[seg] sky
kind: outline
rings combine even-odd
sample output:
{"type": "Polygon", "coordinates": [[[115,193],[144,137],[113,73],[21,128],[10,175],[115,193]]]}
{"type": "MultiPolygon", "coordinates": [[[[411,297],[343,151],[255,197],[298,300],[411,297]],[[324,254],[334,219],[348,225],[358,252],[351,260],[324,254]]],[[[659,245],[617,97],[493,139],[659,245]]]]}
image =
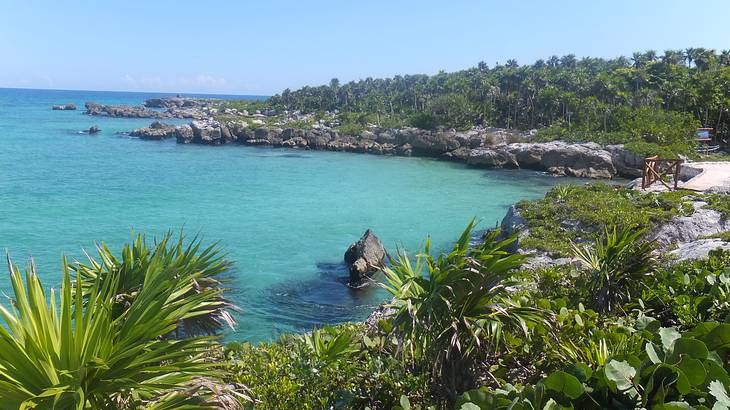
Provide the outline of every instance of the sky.
{"type": "Polygon", "coordinates": [[[370,77],[388,77],[398,74],[434,74],[440,70],[455,71],[476,65],[480,60],[492,65],[513,58],[522,64],[532,64],[536,59],[565,54],[608,58],[640,51],[705,47],[719,50],[730,48],[730,0],[556,0],[550,1],[528,0],[465,0],[433,1],[389,0],[334,1],[314,0],[200,1],[170,0],[84,1],[0,0],[0,87],[264,95],[271,95],[290,88],[327,83],[334,77],[343,82],[370,77]]]}

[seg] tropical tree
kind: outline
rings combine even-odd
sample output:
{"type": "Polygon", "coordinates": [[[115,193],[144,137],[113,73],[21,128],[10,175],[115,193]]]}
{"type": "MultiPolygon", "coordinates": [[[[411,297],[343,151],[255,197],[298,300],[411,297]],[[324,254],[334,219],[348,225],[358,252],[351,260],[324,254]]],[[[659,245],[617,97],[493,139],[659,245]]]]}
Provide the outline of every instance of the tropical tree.
{"type": "Polygon", "coordinates": [[[615,225],[611,228],[606,228],[602,237],[596,241],[592,247],[572,244],[574,254],[584,268],[586,291],[595,298],[591,301],[598,312],[611,312],[618,308],[622,302],[625,302],[636,296],[648,277],[652,275],[656,261],[652,253],[654,247],[654,243],[642,239],[647,231],[630,227],[626,227],[618,231],[615,225]]]}
{"type": "Polygon", "coordinates": [[[156,408],[164,408],[165,397],[175,398],[180,408],[206,407],[205,396],[189,397],[176,393],[189,388],[198,377],[217,377],[217,366],[208,359],[217,345],[212,337],[196,337],[179,340],[168,338],[182,321],[201,315],[217,291],[209,290],[194,292],[195,283],[204,276],[199,272],[182,272],[169,266],[161,266],[152,274],[146,275],[142,286],[124,309],[118,310],[117,296],[121,293],[122,273],[112,268],[103,277],[85,278],[77,271],[73,279],[64,260],[60,292],[44,290],[32,262],[24,275],[17,266],[10,264],[10,274],[14,297],[10,306],[0,308],[0,314],[6,326],[0,326],[0,393],[3,408],[106,409],[135,408],[151,401],[158,403],[156,408]],[[191,296],[182,299],[183,293],[191,296]]]}
{"type": "Polygon", "coordinates": [[[116,288],[114,316],[119,316],[127,310],[139,295],[142,289],[151,278],[173,272],[177,279],[173,284],[178,288],[174,295],[176,302],[200,295],[206,295],[204,302],[194,307],[194,313],[185,317],[175,329],[176,336],[213,335],[227,326],[233,329],[235,321],[229,312],[235,308],[224,296],[221,282],[223,274],[231,267],[215,244],[203,248],[202,242],[197,236],[186,245],[184,234],[180,234],[175,242],[171,233],[167,233],[159,240],[154,240],[150,247],[144,235],[138,235],[131,244],[124,245],[120,259],[103,243],[97,245],[98,259],[87,255],[88,263],[77,262],[69,265],[70,269],[78,273],[82,279],[82,289],[85,296],[92,289],[96,280],[104,281],[110,278],[118,277],[119,282],[116,288]]]}
{"type": "Polygon", "coordinates": [[[505,248],[516,239],[497,240],[498,231],[488,234],[482,243],[473,247],[469,244],[474,226],[473,220],[463,233],[451,252],[437,257],[431,255],[428,240],[423,252],[412,262],[404,252],[399,251],[390,268],[384,269],[386,281],[383,285],[394,297],[392,305],[396,312],[392,320],[393,331],[401,340],[401,353],[432,372],[435,381],[440,382],[450,397],[473,386],[475,379],[473,372],[473,355],[476,350],[496,352],[508,334],[516,333],[528,338],[534,326],[549,326],[548,315],[539,309],[522,305],[510,296],[520,286],[513,273],[523,259],[522,255],[508,253],[505,248]]]}

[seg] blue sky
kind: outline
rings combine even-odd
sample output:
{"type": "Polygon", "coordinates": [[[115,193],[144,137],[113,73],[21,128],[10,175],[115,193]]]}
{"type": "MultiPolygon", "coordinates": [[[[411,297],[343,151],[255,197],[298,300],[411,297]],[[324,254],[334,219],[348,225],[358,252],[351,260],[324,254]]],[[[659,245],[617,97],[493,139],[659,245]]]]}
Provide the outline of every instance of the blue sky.
{"type": "Polygon", "coordinates": [[[469,67],[483,60],[491,65],[512,58],[526,64],[540,58],[571,53],[581,56],[613,57],[643,50],[683,49],[689,47],[730,48],[730,25],[725,21],[730,13],[730,0],[681,1],[677,0],[490,1],[373,0],[365,1],[180,1],[45,1],[5,0],[0,8],[0,87],[223,93],[269,95],[284,89],[329,82],[334,76],[344,82],[362,78],[456,70],[469,67]]]}

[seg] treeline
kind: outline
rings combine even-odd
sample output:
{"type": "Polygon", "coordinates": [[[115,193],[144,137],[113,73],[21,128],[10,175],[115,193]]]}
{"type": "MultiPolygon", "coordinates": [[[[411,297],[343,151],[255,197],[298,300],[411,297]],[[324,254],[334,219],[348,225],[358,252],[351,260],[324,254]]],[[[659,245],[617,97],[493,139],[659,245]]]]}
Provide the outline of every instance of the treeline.
{"type": "Polygon", "coordinates": [[[689,114],[703,125],[716,128],[721,134],[727,134],[730,124],[727,111],[730,104],[730,51],[718,51],[702,48],[690,48],[685,50],[667,50],[661,55],[654,51],[636,52],[631,58],[621,57],[612,59],[588,58],[577,59],[575,55],[553,56],[530,65],[519,65],[515,59],[492,67],[481,61],[476,67],[452,73],[440,72],[435,75],[408,75],[382,79],[369,78],[344,84],[333,78],[328,85],[313,87],[307,86],[295,91],[287,89],[270,99],[269,103],[280,108],[295,109],[309,112],[337,110],[347,112],[376,114],[377,122],[404,118],[413,125],[428,128],[439,126],[463,128],[478,124],[512,128],[529,129],[554,126],[603,132],[622,131],[621,122],[637,109],[666,110],[689,114]]]}

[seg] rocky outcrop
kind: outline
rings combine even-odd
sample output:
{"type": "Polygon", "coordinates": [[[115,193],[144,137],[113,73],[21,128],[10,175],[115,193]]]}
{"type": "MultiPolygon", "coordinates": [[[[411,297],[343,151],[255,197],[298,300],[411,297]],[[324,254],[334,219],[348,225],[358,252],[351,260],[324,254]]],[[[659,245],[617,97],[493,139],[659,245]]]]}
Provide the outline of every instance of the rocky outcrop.
{"type": "Polygon", "coordinates": [[[175,135],[177,143],[182,144],[188,144],[193,142],[194,136],[193,130],[191,126],[187,124],[179,127],[176,127],[176,131],[175,135]]]}
{"type": "Polygon", "coordinates": [[[114,105],[106,105],[93,102],[85,102],[86,109],[85,114],[93,116],[105,116],[119,118],[152,118],[156,119],[173,118],[178,118],[201,119],[208,118],[217,113],[216,109],[208,105],[201,104],[190,107],[186,106],[177,107],[173,106],[164,111],[150,109],[144,106],[114,105]]]}
{"type": "Polygon", "coordinates": [[[314,129],[308,130],[289,128],[250,127],[248,123],[237,121],[220,122],[212,120],[203,120],[190,124],[195,134],[194,138],[179,138],[179,142],[218,145],[235,142],[248,145],[270,145],[276,147],[354,152],[380,155],[427,156],[461,162],[477,167],[494,168],[522,168],[546,171],[553,174],[589,178],[612,178],[617,175],[632,175],[641,170],[631,168],[640,163],[631,161],[633,157],[619,145],[606,150],[594,143],[571,144],[563,142],[527,143],[516,143],[497,145],[488,145],[492,139],[488,134],[476,132],[464,133],[431,131],[412,128],[388,129],[365,131],[356,136],[340,134],[332,129],[314,129]],[[620,161],[617,167],[613,161],[620,161]]]}
{"type": "MultiPolygon", "coordinates": [[[[692,204],[692,212],[685,216],[677,216],[653,229],[647,234],[646,239],[656,243],[658,255],[669,255],[668,262],[672,263],[678,261],[703,258],[712,250],[717,248],[730,249],[730,243],[717,239],[706,239],[707,236],[724,232],[730,231],[730,221],[725,219],[721,213],[706,207],[707,203],[697,197],[689,196],[684,199],[692,204]]],[[[527,221],[520,213],[516,205],[511,205],[500,224],[501,240],[516,234],[517,239],[507,250],[514,253],[521,253],[531,255],[522,266],[526,269],[536,269],[575,262],[570,258],[552,258],[550,255],[521,247],[521,241],[530,235],[529,227],[527,221]]],[[[583,226],[575,221],[565,220],[559,224],[565,229],[592,232],[596,230],[589,227],[583,226]]]]}
{"type": "Polygon", "coordinates": [[[505,239],[513,235],[517,235],[517,240],[508,246],[508,251],[513,252],[517,252],[519,248],[519,243],[522,238],[529,236],[527,221],[520,213],[516,205],[512,204],[508,209],[507,213],[503,218],[500,225],[500,237],[505,239]]]}
{"type": "Polygon", "coordinates": [[[681,243],[693,241],[701,237],[727,231],[730,227],[720,213],[714,210],[705,208],[708,203],[701,201],[693,202],[694,211],[691,215],[674,217],[670,222],[662,226],[654,232],[651,238],[656,240],[661,245],[665,246],[674,243],[681,243]]]}
{"type": "Polygon", "coordinates": [[[499,168],[504,167],[518,167],[544,170],[556,175],[589,178],[598,178],[609,179],[617,175],[617,169],[613,164],[611,154],[594,143],[573,144],[557,141],[542,143],[517,143],[496,147],[484,147],[471,149],[466,161],[468,164],[499,168]]]}
{"type": "Polygon", "coordinates": [[[730,250],[730,243],[724,241],[720,239],[703,239],[681,244],[675,249],[667,253],[673,262],[680,262],[688,260],[701,259],[707,258],[710,252],[717,249],[730,250]]]}
{"type": "Polygon", "coordinates": [[[98,125],[93,125],[88,129],[88,133],[91,134],[96,134],[102,131],[98,125]]]}
{"type": "Polygon", "coordinates": [[[605,147],[605,150],[609,152],[614,166],[618,174],[628,178],[641,176],[644,163],[644,157],[628,150],[624,149],[623,145],[610,145],[605,147]]]}
{"type": "Polygon", "coordinates": [[[367,280],[371,275],[384,266],[384,262],[387,255],[382,243],[376,235],[369,229],[368,229],[360,239],[349,247],[344,255],[344,260],[348,268],[350,278],[348,283],[352,287],[360,287],[367,283],[367,280]]]}
{"type": "Polygon", "coordinates": [[[186,108],[205,107],[220,104],[222,100],[216,99],[176,97],[165,97],[161,98],[154,98],[145,100],[143,106],[150,108],[163,108],[167,109],[172,108],[186,108]]]}
{"type": "Polygon", "coordinates": [[[137,137],[141,139],[150,140],[160,140],[175,137],[177,134],[177,129],[175,126],[161,123],[157,121],[155,121],[148,127],[137,129],[129,133],[130,136],[137,137]]]}
{"type": "Polygon", "coordinates": [[[139,107],[123,105],[105,105],[92,102],[85,102],[86,111],[85,114],[95,116],[103,116],[129,118],[164,118],[169,117],[163,112],[149,110],[143,107],[139,107]]]}
{"type": "Polygon", "coordinates": [[[76,110],[77,108],[75,104],[73,103],[67,103],[69,104],[61,105],[54,105],[52,106],[52,110],[76,110]]]}

